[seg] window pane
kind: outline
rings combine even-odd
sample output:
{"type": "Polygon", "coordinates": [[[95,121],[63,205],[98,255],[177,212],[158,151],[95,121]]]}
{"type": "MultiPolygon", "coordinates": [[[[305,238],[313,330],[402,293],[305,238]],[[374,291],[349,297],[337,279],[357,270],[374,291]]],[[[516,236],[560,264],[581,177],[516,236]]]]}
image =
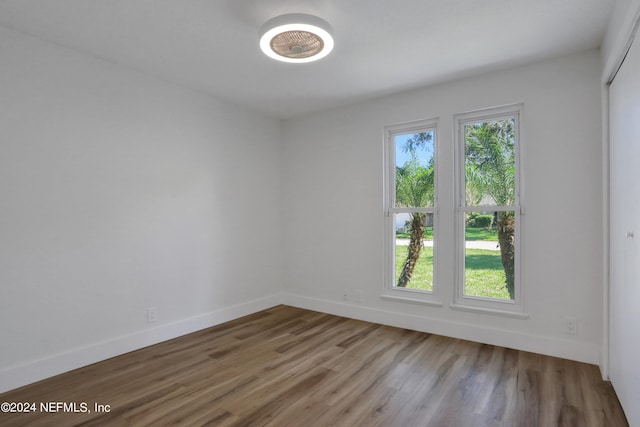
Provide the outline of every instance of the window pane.
{"type": "Polygon", "coordinates": [[[514,277],[515,223],[514,210],[505,212],[470,212],[466,214],[465,227],[465,256],[464,295],[504,300],[514,300],[514,277]]]}
{"type": "Polygon", "coordinates": [[[471,206],[487,205],[494,206],[511,206],[515,204],[515,122],[513,118],[466,124],[464,128],[465,144],[465,185],[466,205],[471,206]]]}
{"type": "Polygon", "coordinates": [[[394,287],[412,289],[417,289],[429,291],[433,291],[433,213],[396,213],[394,220],[396,232],[395,253],[395,274],[394,287]]]}
{"type": "Polygon", "coordinates": [[[395,195],[396,207],[432,207],[434,203],[434,131],[417,133],[403,134],[394,137],[395,155],[395,183],[396,191],[395,195]]]}

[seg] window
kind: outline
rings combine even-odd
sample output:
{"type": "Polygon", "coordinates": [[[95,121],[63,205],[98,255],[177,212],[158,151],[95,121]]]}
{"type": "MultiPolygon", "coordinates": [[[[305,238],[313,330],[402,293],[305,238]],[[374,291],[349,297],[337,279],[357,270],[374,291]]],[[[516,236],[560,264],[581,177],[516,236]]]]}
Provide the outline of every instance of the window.
{"type": "Polygon", "coordinates": [[[497,312],[522,312],[522,292],[520,278],[521,214],[520,152],[521,148],[520,121],[522,106],[518,105],[469,113],[456,116],[456,199],[458,205],[456,219],[456,287],[454,308],[472,308],[497,312]]]}
{"type": "Polygon", "coordinates": [[[410,300],[434,303],[434,296],[437,289],[434,265],[437,225],[436,169],[437,165],[436,146],[436,120],[426,120],[385,128],[385,201],[386,229],[385,290],[383,298],[388,299],[410,300]]]}

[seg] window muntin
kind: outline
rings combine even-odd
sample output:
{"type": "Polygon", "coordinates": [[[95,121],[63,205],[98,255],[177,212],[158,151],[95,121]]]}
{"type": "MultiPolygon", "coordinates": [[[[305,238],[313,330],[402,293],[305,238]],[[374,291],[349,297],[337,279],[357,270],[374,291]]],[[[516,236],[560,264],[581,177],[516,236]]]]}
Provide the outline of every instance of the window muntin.
{"type": "Polygon", "coordinates": [[[520,167],[519,163],[521,106],[512,106],[456,116],[457,158],[459,184],[457,188],[459,203],[456,228],[457,232],[457,257],[456,304],[510,311],[522,311],[520,276],[520,167]]]}

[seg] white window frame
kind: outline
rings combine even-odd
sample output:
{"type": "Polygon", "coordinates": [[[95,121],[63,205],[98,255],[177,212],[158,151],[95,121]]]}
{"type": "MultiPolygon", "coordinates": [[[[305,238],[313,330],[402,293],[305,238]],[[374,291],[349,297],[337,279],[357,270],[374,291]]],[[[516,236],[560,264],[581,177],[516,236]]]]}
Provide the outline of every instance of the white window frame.
{"type": "Polygon", "coordinates": [[[437,235],[439,227],[438,186],[439,163],[438,154],[438,118],[431,118],[388,126],[384,128],[384,243],[384,287],[381,298],[385,300],[423,304],[441,307],[442,303],[439,298],[440,290],[438,284],[437,251],[438,253],[437,235]],[[394,214],[420,212],[433,214],[434,245],[433,250],[433,286],[432,291],[395,287],[395,225],[394,214]],[[397,208],[395,198],[395,175],[396,171],[395,146],[395,137],[399,135],[434,131],[434,207],[397,208]]]}
{"type": "Polygon", "coordinates": [[[524,297],[522,278],[521,250],[522,246],[522,218],[524,211],[522,203],[523,197],[522,167],[523,137],[522,126],[523,104],[514,104],[505,106],[473,111],[454,116],[455,136],[454,156],[455,160],[456,215],[455,224],[455,242],[456,260],[454,302],[451,309],[480,312],[518,318],[527,318],[528,316],[524,311],[524,297]],[[501,300],[492,298],[468,295],[464,295],[465,265],[465,219],[466,213],[476,211],[514,211],[515,221],[515,255],[514,300],[501,300]],[[510,206],[466,206],[465,159],[465,149],[464,126],[473,123],[504,119],[513,118],[515,122],[515,204],[510,206]]]}

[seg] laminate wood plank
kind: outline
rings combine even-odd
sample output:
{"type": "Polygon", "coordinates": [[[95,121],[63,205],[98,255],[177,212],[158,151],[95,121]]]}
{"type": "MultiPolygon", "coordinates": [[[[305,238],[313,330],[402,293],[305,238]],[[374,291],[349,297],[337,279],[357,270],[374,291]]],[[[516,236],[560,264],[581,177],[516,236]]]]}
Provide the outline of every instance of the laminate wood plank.
{"type": "Polygon", "coordinates": [[[440,427],[521,427],[626,427],[627,423],[611,384],[601,380],[598,368],[591,365],[530,353],[396,328],[285,306],[280,306],[82,368],[0,395],[1,402],[87,402],[92,413],[0,413],[0,426],[137,426],[156,425],[236,427],[255,426],[440,427]],[[110,405],[109,413],[96,413],[93,409],[94,402],[110,405]]]}

